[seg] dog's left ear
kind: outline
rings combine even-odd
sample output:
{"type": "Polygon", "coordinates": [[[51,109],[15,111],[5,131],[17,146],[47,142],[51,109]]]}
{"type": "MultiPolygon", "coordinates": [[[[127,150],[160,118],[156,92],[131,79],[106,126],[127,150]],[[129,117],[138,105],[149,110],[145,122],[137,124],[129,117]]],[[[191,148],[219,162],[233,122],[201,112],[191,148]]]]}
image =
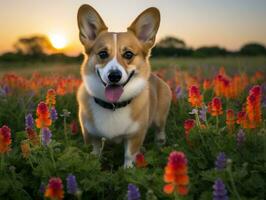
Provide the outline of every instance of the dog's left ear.
{"type": "Polygon", "coordinates": [[[160,22],[160,13],[158,9],[154,7],[151,7],[142,12],[134,21],[128,28],[128,31],[132,31],[143,45],[148,49],[150,49],[153,45],[155,41],[156,34],[158,30],[160,22]]]}

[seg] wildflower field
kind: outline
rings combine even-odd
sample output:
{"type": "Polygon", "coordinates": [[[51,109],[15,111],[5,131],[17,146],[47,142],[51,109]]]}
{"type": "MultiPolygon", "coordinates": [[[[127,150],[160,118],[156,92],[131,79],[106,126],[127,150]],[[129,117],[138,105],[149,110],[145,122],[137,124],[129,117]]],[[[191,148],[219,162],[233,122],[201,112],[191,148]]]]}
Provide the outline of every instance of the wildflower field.
{"type": "Polygon", "coordinates": [[[159,199],[169,199],[224,200],[228,199],[237,200],[264,200],[265,186],[266,102],[266,62],[264,65],[231,67],[232,64],[224,62],[224,66],[212,65],[192,68],[186,67],[186,63],[180,67],[169,63],[162,67],[158,65],[154,71],[157,75],[166,80],[173,92],[172,103],[166,129],[167,141],[165,146],[157,146],[154,141],[153,128],[149,130],[143,147],[136,157],[134,168],[123,169],[123,145],[111,143],[102,139],[102,150],[100,158],[90,154],[92,147],[84,145],[78,121],[77,112],[76,92],[81,81],[79,76],[64,75],[57,73],[48,74],[36,73],[22,75],[15,73],[1,73],[0,80],[0,199],[28,200],[33,199],[101,199],[112,200],[127,199],[131,200],[144,199],[150,200],[159,199]]]}

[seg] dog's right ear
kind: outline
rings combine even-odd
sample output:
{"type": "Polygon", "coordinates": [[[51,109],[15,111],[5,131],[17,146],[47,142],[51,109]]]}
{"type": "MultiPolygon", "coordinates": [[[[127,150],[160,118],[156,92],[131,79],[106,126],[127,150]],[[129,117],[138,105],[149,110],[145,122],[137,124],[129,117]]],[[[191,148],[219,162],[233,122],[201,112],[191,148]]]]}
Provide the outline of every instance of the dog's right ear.
{"type": "Polygon", "coordinates": [[[88,5],[84,4],[79,8],[77,16],[79,31],[79,36],[81,43],[86,47],[84,48],[89,48],[93,45],[92,44],[99,34],[103,31],[107,31],[108,28],[106,26],[102,19],[98,13],[95,9],[88,5]]]}

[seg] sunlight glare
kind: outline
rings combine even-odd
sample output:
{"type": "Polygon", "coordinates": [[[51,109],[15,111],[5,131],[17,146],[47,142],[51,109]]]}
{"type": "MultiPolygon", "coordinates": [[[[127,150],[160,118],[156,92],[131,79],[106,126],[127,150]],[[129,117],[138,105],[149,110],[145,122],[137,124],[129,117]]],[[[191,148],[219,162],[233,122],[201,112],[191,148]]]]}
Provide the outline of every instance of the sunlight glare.
{"type": "Polygon", "coordinates": [[[65,36],[58,34],[53,34],[51,35],[50,36],[50,40],[54,48],[59,49],[60,49],[64,48],[67,44],[67,40],[65,36]]]}

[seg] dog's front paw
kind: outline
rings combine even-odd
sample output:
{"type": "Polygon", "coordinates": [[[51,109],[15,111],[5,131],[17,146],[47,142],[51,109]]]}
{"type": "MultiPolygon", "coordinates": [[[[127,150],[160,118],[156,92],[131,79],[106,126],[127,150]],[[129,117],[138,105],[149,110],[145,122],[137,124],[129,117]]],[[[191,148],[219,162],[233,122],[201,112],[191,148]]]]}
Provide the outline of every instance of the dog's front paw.
{"type": "Polygon", "coordinates": [[[133,162],[132,160],[126,160],[124,164],[124,169],[131,168],[133,168],[134,167],[133,162]]]}

